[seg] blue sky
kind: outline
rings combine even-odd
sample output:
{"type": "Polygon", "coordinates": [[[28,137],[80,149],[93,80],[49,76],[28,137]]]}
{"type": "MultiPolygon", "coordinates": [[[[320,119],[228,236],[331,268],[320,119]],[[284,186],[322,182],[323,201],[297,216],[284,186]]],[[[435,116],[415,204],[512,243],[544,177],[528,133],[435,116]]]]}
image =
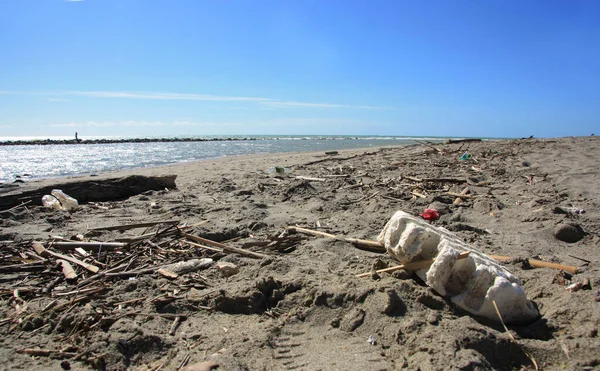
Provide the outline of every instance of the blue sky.
{"type": "Polygon", "coordinates": [[[133,0],[5,0],[0,5],[0,137],[13,136],[91,135],[149,135],[290,134],[393,135],[519,137],[532,135],[539,137],[600,134],[600,1],[507,0],[489,1],[366,1],[304,0],[290,1],[179,0],[175,1],[133,0]]]}

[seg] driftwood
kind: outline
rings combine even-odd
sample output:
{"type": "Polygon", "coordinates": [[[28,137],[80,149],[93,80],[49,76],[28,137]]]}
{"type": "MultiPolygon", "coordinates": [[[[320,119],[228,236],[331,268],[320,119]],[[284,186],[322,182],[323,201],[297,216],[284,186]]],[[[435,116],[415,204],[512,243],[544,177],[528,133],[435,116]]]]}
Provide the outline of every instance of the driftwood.
{"type": "Polygon", "coordinates": [[[468,186],[466,186],[460,193],[458,197],[454,200],[453,204],[456,205],[458,205],[462,203],[462,198],[468,198],[466,197],[465,197],[470,190],[468,186]]]}
{"type": "Polygon", "coordinates": [[[9,208],[21,205],[22,203],[30,201],[32,205],[42,205],[41,199],[45,194],[50,194],[53,189],[60,189],[65,193],[74,198],[80,203],[112,201],[123,200],[146,191],[153,190],[162,190],[166,188],[172,189],[176,187],[175,180],[177,175],[172,175],[156,177],[151,177],[136,175],[128,177],[58,183],[48,186],[20,192],[11,192],[6,194],[0,195],[0,208],[9,208]]]}
{"type": "Polygon", "coordinates": [[[180,220],[166,220],[162,221],[149,222],[132,224],[117,225],[104,227],[92,228],[87,231],[100,231],[107,230],[105,231],[117,230],[121,231],[138,228],[149,227],[161,224],[178,224],[180,220]]]}
{"type": "Polygon", "coordinates": [[[466,138],[464,139],[450,139],[445,142],[448,144],[462,143],[475,142],[480,142],[483,140],[480,138],[466,138]]]}
{"type": "MultiPolygon", "coordinates": [[[[550,268],[562,270],[572,274],[575,274],[579,272],[579,268],[578,267],[548,262],[532,259],[527,259],[530,266],[534,268],[550,268]]],[[[496,260],[501,261],[506,261],[514,258],[508,256],[490,255],[490,257],[496,260]]]]}
{"type": "Polygon", "coordinates": [[[233,247],[214,241],[210,240],[197,236],[185,233],[184,236],[189,239],[193,241],[213,246],[220,248],[225,252],[230,253],[234,253],[249,257],[262,259],[268,256],[263,254],[251,251],[233,247]]]}
{"type": "Polygon", "coordinates": [[[37,254],[43,257],[47,257],[52,256],[59,259],[65,260],[72,263],[79,265],[88,270],[94,273],[98,273],[99,269],[98,267],[84,262],[78,259],[65,255],[53,252],[44,248],[42,244],[38,242],[33,242],[33,248],[37,254]]]}
{"type": "Polygon", "coordinates": [[[288,226],[286,229],[295,231],[301,233],[316,236],[320,236],[345,241],[350,243],[370,250],[374,250],[378,252],[384,252],[385,248],[377,241],[365,240],[353,238],[346,238],[327,233],[294,226],[288,226]]]}
{"type": "Polygon", "coordinates": [[[110,251],[121,248],[124,248],[128,245],[126,243],[118,242],[54,242],[51,246],[64,251],[74,250],[77,248],[83,248],[83,249],[97,252],[102,250],[106,251],[110,251]]]}
{"type": "Polygon", "coordinates": [[[73,280],[77,278],[77,275],[75,271],[68,261],[60,259],[55,260],[61,265],[63,274],[64,276],[67,280],[73,280]]]}

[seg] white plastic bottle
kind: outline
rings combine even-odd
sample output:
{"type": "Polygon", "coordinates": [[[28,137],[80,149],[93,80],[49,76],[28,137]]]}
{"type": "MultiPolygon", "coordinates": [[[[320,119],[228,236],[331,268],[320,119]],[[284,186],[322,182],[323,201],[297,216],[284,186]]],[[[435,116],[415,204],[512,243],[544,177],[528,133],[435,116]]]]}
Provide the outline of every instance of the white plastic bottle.
{"type": "Polygon", "coordinates": [[[42,202],[43,206],[49,208],[58,210],[62,209],[61,204],[57,198],[51,195],[44,195],[42,198],[42,202]]]}
{"type": "Polygon", "coordinates": [[[62,191],[62,190],[61,190],[56,189],[52,190],[51,194],[59,200],[63,210],[74,210],[80,207],[77,200],[69,196],[63,192],[62,191]]]}

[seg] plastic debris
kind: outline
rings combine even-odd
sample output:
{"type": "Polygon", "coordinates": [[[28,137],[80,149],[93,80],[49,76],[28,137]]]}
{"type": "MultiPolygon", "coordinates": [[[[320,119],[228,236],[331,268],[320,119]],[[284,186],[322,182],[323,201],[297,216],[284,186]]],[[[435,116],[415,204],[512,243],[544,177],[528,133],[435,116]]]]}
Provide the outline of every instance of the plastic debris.
{"type": "Polygon", "coordinates": [[[450,298],[453,303],[467,311],[494,321],[500,321],[494,306],[495,301],[503,318],[506,323],[528,323],[538,318],[539,314],[536,308],[527,298],[519,279],[491,258],[462,241],[446,229],[433,226],[403,211],[397,211],[388,222],[378,237],[378,241],[385,246],[389,253],[404,264],[416,261],[433,258],[437,260],[429,267],[420,269],[414,272],[439,294],[450,298]],[[457,260],[458,254],[469,251],[469,257],[457,260]]]}
{"type": "Polygon", "coordinates": [[[471,159],[471,154],[467,153],[469,152],[465,152],[459,157],[459,161],[466,161],[471,159]]]}
{"type": "Polygon", "coordinates": [[[270,174],[286,174],[291,172],[291,169],[284,167],[279,166],[275,166],[268,169],[267,172],[270,174]]]}
{"type": "Polygon", "coordinates": [[[58,210],[62,209],[60,201],[55,197],[51,195],[44,195],[42,198],[42,205],[45,207],[58,210]]]}
{"type": "Polygon", "coordinates": [[[439,214],[437,210],[427,208],[424,212],[420,214],[423,219],[431,221],[433,220],[437,220],[439,218],[439,214]]]}
{"type": "Polygon", "coordinates": [[[57,189],[51,190],[51,195],[44,195],[42,198],[42,203],[45,207],[54,209],[59,210],[74,210],[79,208],[78,201],[74,198],[66,194],[61,190],[57,189]]]}
{"type": "Polygon", "coordinates": [[[367,341],[370,345],[376,345],[376,340],[374,336],[372,335],[370,335],[367,341]]]}

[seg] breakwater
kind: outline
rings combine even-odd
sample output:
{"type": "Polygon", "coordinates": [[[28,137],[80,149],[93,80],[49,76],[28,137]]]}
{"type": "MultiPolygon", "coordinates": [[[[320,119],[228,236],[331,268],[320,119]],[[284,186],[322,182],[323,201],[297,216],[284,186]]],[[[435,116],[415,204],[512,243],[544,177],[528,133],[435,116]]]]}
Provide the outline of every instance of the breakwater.
{"type": "Polygon", "coordinates": [[[246,138],[228,137],[202,138],[192,137],[184,137],[180,138],[121,138],[117,139],[113,138],[95,139],[46,139],[24,140],[14,140],[0,141],[0,146],[23,145],[57,145],[80,144],[108,144],[131,143],[159,143],[182,142],[196,142],[219,141],[245,141],[258,140],[261,138],[254,138],[250,137],[246,138]]]}

